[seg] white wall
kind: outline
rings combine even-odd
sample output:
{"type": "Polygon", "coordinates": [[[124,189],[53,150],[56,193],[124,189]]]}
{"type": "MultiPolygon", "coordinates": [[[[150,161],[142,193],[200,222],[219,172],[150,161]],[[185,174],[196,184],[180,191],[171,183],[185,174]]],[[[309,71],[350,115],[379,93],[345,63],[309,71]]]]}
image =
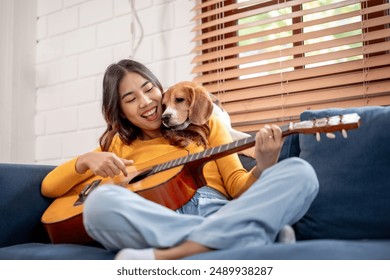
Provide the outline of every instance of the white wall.
{"type": "Polygon", "coordinates": [[[34,129],[35,101],[35,44],[36,0],[1,0],[0,5],[0,106],[0,162],[7,162],[30,163],[34,161],[34,144],[35,140],[34,129]]]}
{"type": "MultiPolygon", "coordinates": [[[[35,124],[35,161],[40,163],[57,164],[97,147],[99,138],[104,128],[104,122],[101,115],[101,87],[103,71],[111,63],[130,56],[132,48],[132,36],[130,30],[132,16],[129,0],[37,0],[37,31],[36,82],[37,92],[35,124]]],[[[134,58],[148,66],[157,76],[165,87],[181,80],[191,80],[191,61],[193,57],[191,51],[194,45],[191,41],[195,34],[191,31],[194,26],[190,19],[195,15],[190,11],[197,1],[185,0],[135,0],[135,7],[144,29],[144,38],[134,58]]],[[[140,29],[136,28],[136,36],[140,35],[140,29]]]]}

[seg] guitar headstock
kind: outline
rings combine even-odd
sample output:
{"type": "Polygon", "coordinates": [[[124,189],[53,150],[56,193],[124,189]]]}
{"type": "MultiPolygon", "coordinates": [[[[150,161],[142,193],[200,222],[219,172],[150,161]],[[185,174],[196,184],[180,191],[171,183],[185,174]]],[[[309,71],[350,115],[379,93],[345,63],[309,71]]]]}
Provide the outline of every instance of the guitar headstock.
{"type": "Polygon", "coordinates": [[[352,113],[348,114],[340,115],[335,116],[327,117],[305,121],[294,123],[290,123],[288,128],[289,134],[295,133],[312,134],[317,134],[317,138],[318,142],[320,133],[325,133],[330,138],[335,138],[333,132],[337,131],[341,131],[343,135],[346,139],[347,135],[346,131],[352,129],[357,129],[360,125],[360,116],[356,113],[352,113]]]}

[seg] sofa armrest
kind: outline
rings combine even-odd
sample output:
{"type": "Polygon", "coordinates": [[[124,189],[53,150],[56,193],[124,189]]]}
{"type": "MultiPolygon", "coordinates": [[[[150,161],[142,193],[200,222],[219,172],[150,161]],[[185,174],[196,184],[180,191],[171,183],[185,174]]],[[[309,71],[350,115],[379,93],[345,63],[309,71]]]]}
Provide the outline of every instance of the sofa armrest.
{"type": "Polygon", "coordinates": [[[315,170],[319,181],[319,192],[306,214],[295,226],[297,240],[318,239],[390,239],[390,178],[389,174],[390,164],[390,134],[388,129],[390,125],[390,106],[365,106],[352,108],[331,108],[305,111],[301,115],[302,120],[320,119],[331,116],[342,116],[347,114],[356,113],[360,116],[361,122],[359,128],[348,131],[348,137],[344,138],[341,132],[335,132],[336,139],[323,137],[319,143],[313,135],[299,135],[300,151],[299,157],[310,163],[315,170]]]}
{"type": "Polygon", "coordinates": [[[42,180],[55,166],[28,164],[22,164],[0,163],[0,247],[29,242],[46,242],[49,240],[45,231],[40,221],[41,216],[52,200],[41,195],[40,189],[42,180]]]}

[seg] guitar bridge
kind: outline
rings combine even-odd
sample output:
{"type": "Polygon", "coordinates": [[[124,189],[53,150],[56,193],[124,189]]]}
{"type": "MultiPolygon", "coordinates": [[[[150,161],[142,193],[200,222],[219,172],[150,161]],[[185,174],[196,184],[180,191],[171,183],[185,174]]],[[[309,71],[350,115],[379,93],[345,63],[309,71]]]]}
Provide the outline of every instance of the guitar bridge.
{"type": "Polygon", "coordinates": [[[92,182],[88,185],[84,187],[82,191],[80,192],[78,200],[74,203],[74,206],[77,206],[83,204],[85,200],[91,191],[95,189],[100,183],[103,180],[99,179],[92,182]]]}

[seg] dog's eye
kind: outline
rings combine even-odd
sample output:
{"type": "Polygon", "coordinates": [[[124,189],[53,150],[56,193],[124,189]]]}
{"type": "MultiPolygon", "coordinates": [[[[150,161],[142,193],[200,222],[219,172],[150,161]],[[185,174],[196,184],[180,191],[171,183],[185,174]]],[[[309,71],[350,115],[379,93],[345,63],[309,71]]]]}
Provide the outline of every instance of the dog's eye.
{"type": "Polygon", "coordinates": [[[183,98],[176,98],[175,101],[176,103],[180,103],[186,100],[183,98]]]}

